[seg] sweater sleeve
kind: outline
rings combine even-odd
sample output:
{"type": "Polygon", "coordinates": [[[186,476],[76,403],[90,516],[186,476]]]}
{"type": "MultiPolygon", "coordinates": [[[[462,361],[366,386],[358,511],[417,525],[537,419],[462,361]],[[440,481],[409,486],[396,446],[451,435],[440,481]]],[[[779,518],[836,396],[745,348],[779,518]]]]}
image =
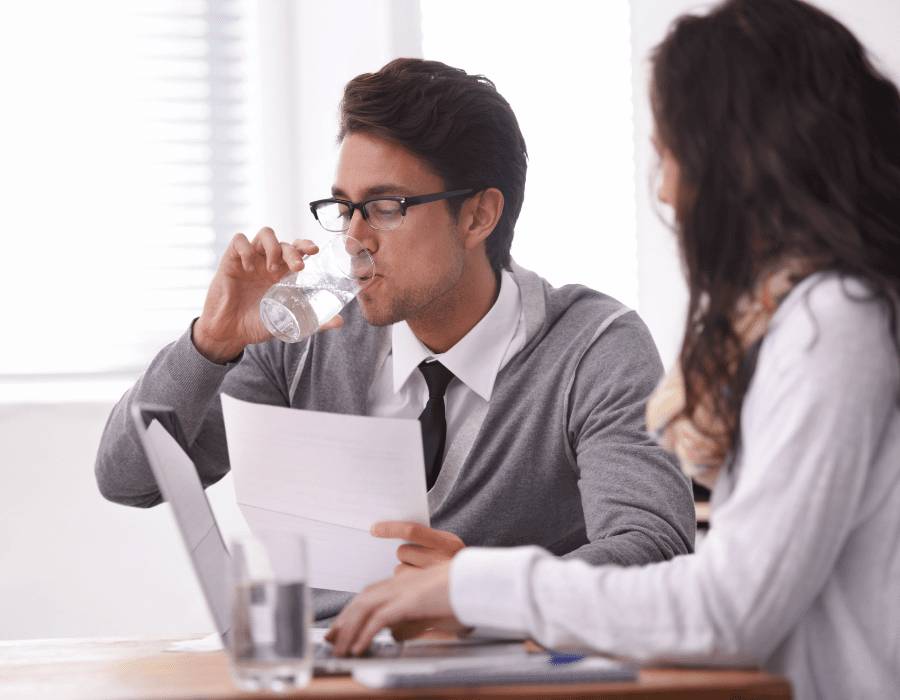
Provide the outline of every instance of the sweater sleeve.
{"type": "Polygon", "coordinates": [[[742,413],[742,452],[734,490],[714,511],[711,531],[697,554],[641,567],[592,567],[581,561],[561,561],[536,548],[462,550],[451,567],[451,602],[462,623],[516,629],[551,647],[584,647],[641,659],[688,663],[761,663],[803,617],[824,587],[860,514],[860,502],[900,390],[896,352],[882,317],[864,304],[830,298],[813,305],[815,321],[804,304],[798,303],[766,339],[742,413]]]}
{"type": "Polygon", "coordinates": [[[695,515],[689,482],[671,456],[650,438],[645,428],[645,403],[661,378],[662,366],[648,330],[635,312],[626,312],[600,331],[579,363],[567,398],[569,402],[566,440],[570,446],[582,502],[588,543],[566,555],[595,564],[637,565],[659,561],[692,551],[695,528],[695,515]]]}
{"type": "Polygon", "coordinates": [[[258,403],[288,405],[286,382],[279,367],[280,357],[271,344],[250,345],[238,360],[226,365],[213,364],[194,348],[189,328],[179,339],[162,350],[132,387],[113,408],[102,435],[95,464],[95,475],[101,494],[109,500],[126,505],[148,507],[158,504],[162,499],[131,418],[131,407],[136,403],[160,404],[174,408],[188,444],[182,445],[194,462],[204,488],[220,479],[230,470],[219,394],[223,392],[258,403]]]}

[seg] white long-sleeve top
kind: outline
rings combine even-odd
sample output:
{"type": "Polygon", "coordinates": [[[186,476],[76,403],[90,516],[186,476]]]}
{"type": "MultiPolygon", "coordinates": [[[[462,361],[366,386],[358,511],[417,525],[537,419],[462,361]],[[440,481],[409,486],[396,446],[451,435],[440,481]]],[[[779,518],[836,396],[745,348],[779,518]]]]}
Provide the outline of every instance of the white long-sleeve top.
{"type": "Polygon", "coordinates": [[[454,558],[450,575],[451,604],[463,624],[526,634],[552,648],[584,648],[656,662],[705,665],[757,665],[790,678],[796,698],[900,698],[900,381],[897,352],[881,305],[850,299],[863,293],[862,286],[820,273],[797,285],[775,314],[759,354],[756,371],[742,408],[741,449],[732,470],[723,470],[714,489],[710,532],[697,553],[642,567],[592,567],[582,561],[562,561],[535,547],[505,549],[467,548],[454,558]]]}

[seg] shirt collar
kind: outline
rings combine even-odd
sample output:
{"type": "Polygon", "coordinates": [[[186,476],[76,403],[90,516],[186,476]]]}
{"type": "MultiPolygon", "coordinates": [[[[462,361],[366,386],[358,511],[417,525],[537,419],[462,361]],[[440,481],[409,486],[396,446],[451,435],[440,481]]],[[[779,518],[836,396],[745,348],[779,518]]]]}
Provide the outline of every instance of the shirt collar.
{"type": "Polygon", "coordinates": [[[428,350],[414,334],[405,321],[398,322],[392,326],[393,385],[395,393],[399,392],[422,361],[433,358],[439,361],[470,389],[486,401],[490,400],[497,374],[500,370],[508,348],[515,334],[521,315],[521,301],[518,287],[510,272],[503,270],[500,276],[500,288],[496,302],[484,317],[459,341],[445,353],[435,355],[428,350]]]}

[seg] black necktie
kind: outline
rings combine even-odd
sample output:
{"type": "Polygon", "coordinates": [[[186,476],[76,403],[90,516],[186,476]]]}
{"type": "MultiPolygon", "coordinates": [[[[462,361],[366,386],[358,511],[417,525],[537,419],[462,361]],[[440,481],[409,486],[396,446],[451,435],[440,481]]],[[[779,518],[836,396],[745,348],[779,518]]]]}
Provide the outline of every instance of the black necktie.
{"type": "Polygon", "coordinates": [[[437,479],[442,463],[446,439],[446,419],[444,397],[447,387],[454,375],[438,361],[429,362],[425,361],[417,366],[424,376],[429,392],[429,398],[423,411],[419,417],[422,432],[427,489],[431,489],[437,479]]]}

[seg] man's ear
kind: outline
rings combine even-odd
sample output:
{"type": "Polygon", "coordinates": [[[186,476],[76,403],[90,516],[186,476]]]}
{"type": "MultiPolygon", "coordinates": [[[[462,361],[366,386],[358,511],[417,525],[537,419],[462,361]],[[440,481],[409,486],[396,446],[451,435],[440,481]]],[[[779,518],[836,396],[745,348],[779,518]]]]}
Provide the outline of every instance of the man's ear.
{"type": "Polygon", "coordinates": [[[504,196],[498,188],[487,188],[472,196],[466,201],[461,212],[461,220],[464,225],[464,244],[467,249],[472,249],[484,242],[496,227],[501,217],[504,206],[504,196]]]}

